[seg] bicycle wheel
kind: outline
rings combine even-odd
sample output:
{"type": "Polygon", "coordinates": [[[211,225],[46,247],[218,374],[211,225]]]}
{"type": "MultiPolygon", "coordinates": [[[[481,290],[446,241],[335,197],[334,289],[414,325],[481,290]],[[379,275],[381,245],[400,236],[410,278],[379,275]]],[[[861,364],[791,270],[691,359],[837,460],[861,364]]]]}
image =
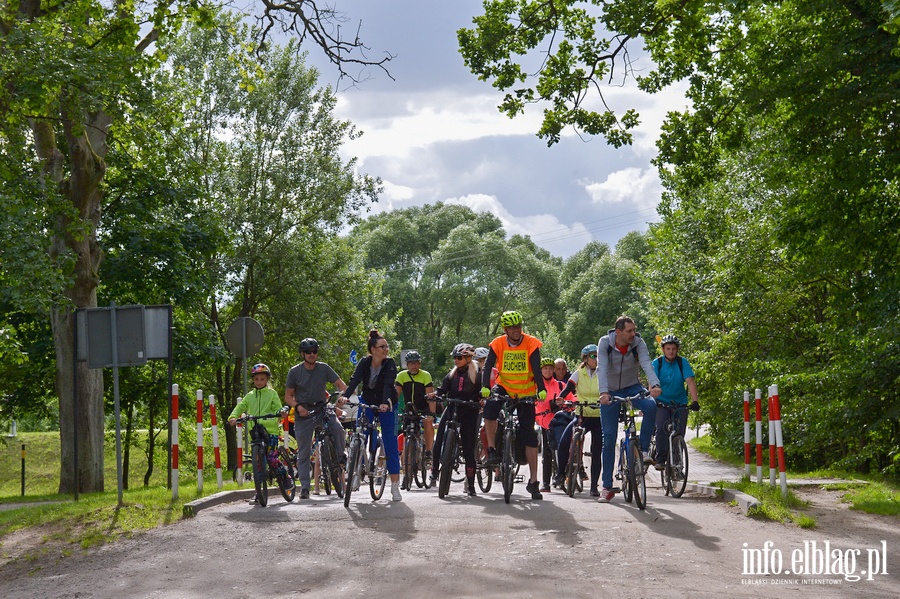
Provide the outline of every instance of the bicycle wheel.
{"type": "Polygon", "coordinates": [[[501,476],[504,493],[504,500],[506,504],[510,503],[510,499],[514,484],[516,469],[515,442],[516,444],[515,431],[509,426],[504,432],[503,443],[503,448],[501,464],[501,476]]]}
{"type": "Polygon", "coordinates": [[[577,439],[577,443],[574,444],[575,452],[576,469],[574,478],[575,480],[575,489],[578,493],[583,492],[584,484],[582,477],[582,473],[584,470],[584,433],[580,432],[577,439]]]}
{"type": "Polygon", "coordinates": [[[569,459],[566,467],[565,490],[567,496],[574,497],[577,487],[577,480],[581,477],[578,468],[577,454],[578,442],[581,438],[581,432],[575,432],[570,443],[569,459]]]}
{"type": "Polygon", "coordinates": [[[326,436],[320,449],[322,461],[321,471],[325,484],[326,492],[330,495],[330,488],[334,489],[339,498],[344,496],[343,481],[341,474],[341,467],[337,455],[333,439],[326,436]]]}
{"type": "Polygon", "coordinates": [[[438,496],[442,499],[448,494],[451,480],[459,445],[457,433],[454,429],[448,428],[446,432],[442,448],[441,455],[438,486],[438,496]]]}
{"type": "Polygon", "coordinates": [[[354,436],[351,441],[347,464],[347,484],[344,493],[344,503],[345,507],[349,506],[350,499],[352,492],[359,489],[360,482],[362,474],[361,471],[361,443],[359,438],[354,436]]]}
{"type": "Polygon", "coordinates": [[[686,444],[684,438],[680,436],[676,436],[672,442],[672,454],[669,460],[671,467],[672,478],[671,483],[672,496],[677,498],[681,497],[686,487],[688,476],[688,456],[686,444]]]}
{"type": "Polygon", "coordinates": [[[619,469],[623,493],[626,502],[630,503],[633,498],[633,475],[631,466],[629,462],[629,455],[626,451],[626,442],[622,440],[619,453],[619,469]]]}
{"type": "Polygon", "coordinates": [[[279,488],[282,495],[287,502],[291,502],[294,500],[296,493],[296,481],[292,478],[290,467],[283,463],[279,457],[279,461],[284,469],[276,477],[279,488]]]}
{"type": "Polygon", "coordinates": [[[251,451],[251,458],[253,470],[253,477],[258,503],[265,508],[267,504],[268,475],[267,464],[266,449],[264,445],[253,444],[251,451]]]}
{"type": "Polygon", "coordinates": [[[403,478],[401,488],[404,490],[410,490],[417,470],[417,455],[418,451],[417,440],[411,436],[405,439],[403,457],[403,478]]]}
{"type": "Polygon", "coordinates": [[[463,482],[465,479],[465,464],[463,456],[461,443],[457,443],[457,449],[453,465],[453,469],[451,473],[451,478],[453,482],[463,482]]]}
{"type": "Polygon", "coordinates": [[[429,479],[431,463],[425,459],[425,447],[423,438],[420,436],[417,440],[417,467],[415,471],[415,479],[417,487],[426,489],[430,488],[430,481],[429,479]]]}
{"type": "Polygon", "coordinates": [[[636,440],[631,445],[631,457],[632,485],[634,493],[635,503],[640,510],[646,508],[646,484],[643,465],[643,457],[639,446],[636,440]]]}
{"type": "Polygon", "coordinates": [[[493,468],[484,465],[487,458],[487,453],[479,434],[478,440],[476,444],[476,476],[479,487],[483,493],[489,492],[491,488],[493,480],[493,468]]]}
{"type": "Polygon", "coordinates": [[[384,491],[386,478],[387,478],[386,459],[384,448],[383,439],[379,436],[376,447],[371,457],[371,471],[369,479],[371,496],[373,500],[379,500],[382,496],[384,491]]]}

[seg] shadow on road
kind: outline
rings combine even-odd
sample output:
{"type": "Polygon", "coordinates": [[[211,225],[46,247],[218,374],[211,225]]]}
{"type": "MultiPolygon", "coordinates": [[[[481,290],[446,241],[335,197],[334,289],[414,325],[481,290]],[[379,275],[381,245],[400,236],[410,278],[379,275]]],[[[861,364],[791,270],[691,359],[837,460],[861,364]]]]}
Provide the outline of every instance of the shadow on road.
{"type": "Polygon", "coordinates": [[[506,504],[501,496],[479,496],[470,501],[475,504],[483,506],[484,513],[499,518],[503,517],[521,520],[521,524],[510,526],[516,530],[534,530],[553,534],[558,544],[573,545],[579,541],[579,532],[590,530],[578,522],[572,513],[557,506],[553,503],[548,501],[533,501],[525,496],[517,496],[513,494],[510,504],[506,504]]]}
{"type": "Polygon", "coordinates": [[[413,510],[402,502],[396,502],[384,499],[380,501],[352,503],[346,510],[355,526],[362,529],[370,530],[386,534],[393,540],[397,542],[406,542],[414,540],[416,535],[415,514],[413,510]]]}
{"type": "Polygon", "coordinates": [[[681,540],[689,540],[699,549],[706,551],[718,551],[722,540],[720,537],[707,535],[701,532],[701,527],[694,521],[684,517],[668,509],[650,503],[645,510],[638,510],[634,505],[619,501],[613,501],[607,506],[627,511],[628,516],[652,529],[654,533],[659,534],[681,540]]]}

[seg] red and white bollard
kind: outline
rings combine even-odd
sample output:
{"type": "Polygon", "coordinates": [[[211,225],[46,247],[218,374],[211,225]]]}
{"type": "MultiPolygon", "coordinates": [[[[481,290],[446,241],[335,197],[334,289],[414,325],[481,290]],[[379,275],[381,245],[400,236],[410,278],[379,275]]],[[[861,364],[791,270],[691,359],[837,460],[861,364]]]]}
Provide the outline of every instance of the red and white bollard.
{"type": "Polygon", "coordinates": [[[214,395],[209,395],[208,399],[211,418],[211,424],[213,447],[214,459],[217,482],[217,488],[221,489],[223,485],[220,451],[218,433],[217,418],[215,406],[215,399],[214,395]]]}
{"type": "Polygon", "coordinates": [[[178,500],[178,483],[179,475],[178,471],[179,447],[178,441],[179,389],[178,384],[173,384],[172,388],[171,403],[171,436],[170,440],[171,452],[171,476],[172,498],[178,500]]]}
{"type": "MultiPolygon", "coordinates": [[[[771,385],[768,390],[769,395],[772,405],[772,411],[770,414],[770,422],[774,423],[775,444],[777,449],[777,458],[779,473],[781,490],[783,495],[787,495],[786,471],[784,449],[782,427],[780,412],[780,403],[777,385],[771,385]]],[[[772,479],[774,485],[774,474],[772,479]]]]}
{"type": "Polygon", "coordinates": [[[744,448],[745,470],[745,476],[749,479],[751,476],[751,456],[752,452],[750,440],[750,414],[749,391],[745,391],[743,396],[744,408],[744,448]]]}
{"type": "Polygon", "coordinates": [[[237,452],[237,460],[236,471],[239,488],[243,486],[243,467],[242,469],[243,461],[243,425],[239,423],[236,426],[237,452]]]}
{"type": "Polygon", "coordinates": [[[774,411],[771,393],[771,388],[769,388],[769,394],[767,398],[768,410],[768,423],[769,457],[769,469],[770,485],[774,486],[776,477],[776,452],[774,411]]]}
{"type": "Polygon", "coordinates": [[[198,493],[202,493],[203,487],[203,447],[204,443],[203,434],[203,394],[202,390],[197,390],[196,401],[196,407],[197,445],[197,481],[198,493]]]}
{"type": "Polygon", "coordinates": [[[760,485],[762,481],[763,450],[762,437],[762,427],[761,389],[755,389],[755,436],[756,454],[757,476],[757,481],[760,485]]]}

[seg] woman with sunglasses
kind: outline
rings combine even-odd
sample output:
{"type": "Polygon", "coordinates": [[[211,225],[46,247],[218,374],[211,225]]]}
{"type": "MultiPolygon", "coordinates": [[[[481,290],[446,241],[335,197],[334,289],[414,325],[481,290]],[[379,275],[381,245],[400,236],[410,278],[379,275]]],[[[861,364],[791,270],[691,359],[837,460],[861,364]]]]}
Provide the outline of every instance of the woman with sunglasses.
{"type": "MultiPolygon", "coordinates": [[[[597,367],[598,363],[597,353],[598,346],[590,343],[581,350],[581,364],[577,370],[572,373],[560,397],[565,398],[574,391],[579,401],[596,404],[600,398],[597,367]]],[[[602,440],[603,436],[599,408],[589,408],[585,407],[583,411],[582,425],[591,437],[590,450],[591,454],[590,495],[595,498],[600,496],[598,485],[601,473],[602,440]]],[[[558,467],[555,484],[560,486],[569,458],[569,449],[573,430],[579,419],[575,417],[565,429],[560,438],[557,451],[558,467]]]]}
{"type": "Polygon", "coordinates": [[[400,460],[397,437],[396,403],[397,393],[395,388],[397,373],[397,368],[393,359],[389,357],[389,345],[376,329],[371,329],[367,343],[368,355],[359,361],[346,389],[343,393],[344,397],[350,397],[361,383],[361,402],[367,405],[367,416],[372,420],[377,412],[381,427],[381,434],[383,438],[387,469],[390,477],[392,500],[401,502],[402,498],[399,484],[400,460]]]}

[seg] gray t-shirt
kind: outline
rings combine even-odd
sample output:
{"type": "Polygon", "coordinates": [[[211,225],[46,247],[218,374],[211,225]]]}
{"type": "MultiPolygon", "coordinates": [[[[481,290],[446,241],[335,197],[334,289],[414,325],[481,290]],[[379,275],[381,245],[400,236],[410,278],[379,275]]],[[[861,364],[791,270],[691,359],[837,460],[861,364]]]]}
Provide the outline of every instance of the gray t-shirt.
{"type": "Polygon", "coordinates": [[[328,398],[326,383],[333,383],[340,378],[330,365],[322,362],[316,362],[314,370],[309,370],[301,363],[291,368],[287,376],[286,389],[294,389],[297,403],[307,405],[326,402],[328,398]]]}

